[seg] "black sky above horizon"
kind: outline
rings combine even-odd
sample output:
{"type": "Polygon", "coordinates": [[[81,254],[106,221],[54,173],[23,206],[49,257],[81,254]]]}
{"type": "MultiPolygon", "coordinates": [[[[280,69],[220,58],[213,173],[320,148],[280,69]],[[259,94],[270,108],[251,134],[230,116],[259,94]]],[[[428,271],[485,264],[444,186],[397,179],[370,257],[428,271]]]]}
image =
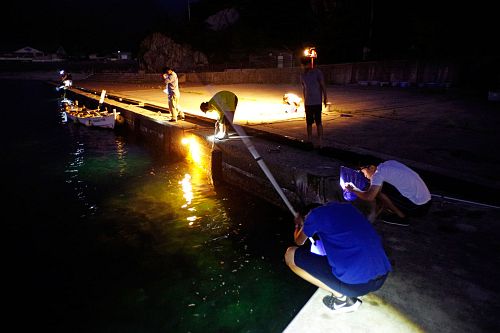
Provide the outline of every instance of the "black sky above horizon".
{"type": "MultiPolygon", "coordinates": [[[[55,52],[60,45],[70,54],[87,54],[92,52],[137,51],[141,41],[152,32],[163,32],[174,37],[187,22],[188,2],[192,7],[191,18],[198,21],[197,29],[201,28],[199,23],[218,9],[236,5],[248,12],[241,20],[245,25],[238,31],[247,33],[240,36],[240,44],[257,43],[270,36],[277,46],[284,46],[287,38],[293,37],[299,40],[317,40],[327,44],[334,50],[343,42],[348,48],[353,42],[362,43],[350,39],[358,28],[360,38],[367,34],[366,28],[346,18],[345,23],[351,34],[342,36],[337,28],[331,31],[320,31],[300,26],[306,22],[315,22],[316,18],[307,17],[307,12],[285,12],[287,7],[309,5],[310,0],[269,1],[265,0],[146,0],[139,1],[121,0],[88,0],[84,1],[44,0],[46,1],[7,2],[0,14],[0,52],[8,52],[28,45],[46,52],[55,52]],[[281,18],[274,22],[273,17],[281,18]],[[278,39],[283,37],[283,43],[278,39]]],[[[472,4],[459,4],[455,2],[423,0],[416,2],[387,0],[376,4],[374,40],[380,48],[391,50],[405,50],[411,43],[421,44],[451,55],[460,53],[497,55],[498,33],[496,13],[490,2],[479,2],[472,4]]],[[[338,2],[356,9],[358,5],[365,5],[371,0],[345,0],[338,2]]],[[[227,36],[229,41],[235,42],[235,35],[227,36]]],[[[327,22],[335,22],[336,18],[328,18],[327,22]]],[[[200,35],[195,30],[194,35],[200,35]]]]}
{"type": "Polygon", "coordinates": [[[0,22],[1,46],[2,51],[11,51],[20,47],[29,46],[36,48],[42,48],[47,52],[54,52],[60,45],[74,52],[95,52],[111,50],[120,50],[129,51],[133,48],[148,34],[166,27],[168,16],[179,17],[187,17],[187,1],[165,0],[143,0],[139,1],[119,0],[87,0],[83,2],[56,0],[34,1],[23,2],[19,1],[6,3],[7,9],[3,11],[2,18],[0,22]]]}

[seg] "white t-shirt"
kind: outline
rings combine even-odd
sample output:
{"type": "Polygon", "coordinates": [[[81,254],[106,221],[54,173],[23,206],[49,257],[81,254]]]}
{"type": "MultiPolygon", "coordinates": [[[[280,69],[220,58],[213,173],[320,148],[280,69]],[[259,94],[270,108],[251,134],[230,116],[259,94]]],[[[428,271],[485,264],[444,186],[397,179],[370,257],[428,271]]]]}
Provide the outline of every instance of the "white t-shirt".
{"type": "Polygon", "coordinates": [[[179,86],[178,82],[178,78],[177,73],[173,72],[170,74],[166,74],[165,81],[167,94],[170,96],[173,95],[179,96],[180,94],[179,86]]]}
{"type": "Polygon", "coordinates": [[[371,181],[371,185],[380,186],[385,182],[386,182],[394,186],[402,195],[410,200],[417,205],[421,205],[426,203],[431,199],[431,195],[425,183],[417,173],[405,165],[394,160],[390,160],[379,164],[376,171],[373,175],[371,181]]]}

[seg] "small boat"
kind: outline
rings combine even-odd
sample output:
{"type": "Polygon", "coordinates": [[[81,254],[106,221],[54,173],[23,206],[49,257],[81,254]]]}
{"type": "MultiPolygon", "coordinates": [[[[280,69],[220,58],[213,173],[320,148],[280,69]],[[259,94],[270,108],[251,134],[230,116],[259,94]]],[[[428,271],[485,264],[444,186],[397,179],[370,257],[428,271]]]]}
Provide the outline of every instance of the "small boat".
{"type": "Polygon", "coordinates": [[[75,123],[79,123],[89,127],[94,127],[109,128],[113,129],[115,126],[116,120],[120,114],[114,110],[112,112],[105,111],[101,111],[98,109],[92,110],[88,110],[84,107],[80,107],[76,105],[69,105],[65,107],[66,120],[75,123]]]}

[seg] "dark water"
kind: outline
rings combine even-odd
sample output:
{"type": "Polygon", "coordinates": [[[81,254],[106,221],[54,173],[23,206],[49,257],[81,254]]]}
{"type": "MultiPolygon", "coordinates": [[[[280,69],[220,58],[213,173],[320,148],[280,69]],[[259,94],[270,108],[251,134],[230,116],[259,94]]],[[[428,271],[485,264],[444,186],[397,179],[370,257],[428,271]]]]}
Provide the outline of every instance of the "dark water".
{"type": "Polygon", "coordinates": [[[290,214],[228,186],[214,188],[204,174],[185,161],[169,161],[129,135],[112,130],[91,128],[61,123],[56,92],[53,87],[40,82],[18,81],[0,81],[2,96],[2,151],[4,226],[4,303],[8,310],[4,315],[18,331],[81,332],[281,332],[316,289],[290,272],[283,260],[284,251],[292,242],[293,223],[290,214]]]}

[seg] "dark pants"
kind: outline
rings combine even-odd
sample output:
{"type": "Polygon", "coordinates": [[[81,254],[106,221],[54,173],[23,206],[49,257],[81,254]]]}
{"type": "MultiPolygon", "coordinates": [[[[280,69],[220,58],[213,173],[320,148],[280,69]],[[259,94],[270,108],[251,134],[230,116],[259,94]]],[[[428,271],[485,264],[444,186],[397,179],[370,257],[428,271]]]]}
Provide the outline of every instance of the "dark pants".
{"type": "Polygon", "coordinates": [[[340,281],[337,277],[333,275],[331,267],[326,256],[321,256],[310,252],[310,246],[304,245],[296,249],[294,259],[296,265],[327,285],[327,286],[341,294],[351,297],[361,296],[380,289],[386,280],[388,274],[376,277],[366,283],[358,284],[350,284],[340,281]]]}
{"type": "Polygon", "coordinates": [[[322,116],[321,118],[322,111],[322,106],[321,104],[319,105],[305,105],[306,123],[308,125],[312,125],[314,122],[317,126],[322,124],[322,116]]]}
{"type": "Polygon", "coordinates": [[[390,184],[384,181],[381,191],[384,194],[392,201],[394,205],[400,209],[406,216],[413,216],[417,217],[425,215],[429,211],[431,204],[432,200],[430,200],[426,203],[421,205],[417,205],[407,198],[402,195],[397,188],[390,184]]]}

